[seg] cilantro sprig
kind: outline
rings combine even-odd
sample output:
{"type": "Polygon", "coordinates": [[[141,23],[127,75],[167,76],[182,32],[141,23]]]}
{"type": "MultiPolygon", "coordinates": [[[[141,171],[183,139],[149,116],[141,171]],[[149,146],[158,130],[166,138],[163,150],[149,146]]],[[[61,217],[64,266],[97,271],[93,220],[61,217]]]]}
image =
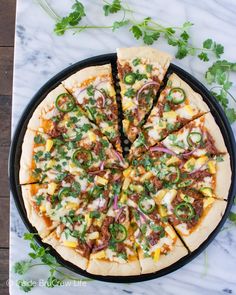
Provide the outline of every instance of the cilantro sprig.
{"type": "Polygon", "coordinates": [[[205,74],[206,81],[209,85],[213,85],[211,90],[213,94],[222,106],[231,124],[236,121],[236,113],[235,109],[229,106],[229,98],[235,99],[229,91],[234,84],[229,79],[230,73],[235,72],[236,63],[224,60],[220,60],[224,52],[224,46],[209,38],[202,42],[202,46],[198,47],[194,46],[191,42],[190,34],[190,30],[194,23],[188,21],[177,27],[173,26],[164,26],[151,18],[147,17],[142,20],[137,21],[134,16],[134,11],[129,8],[127,4],[123,5],[122,0],[103,1],[103,12],[106,17],[115,14],[122,14],[121,18],[108,25],[80,24],[86,16],[85,6],[77,0],[75,1],[68,16],[60,17],[48,3],[46,0],[37,0],[40,5],[55,21],[55,25],[54,32],[58,35],[64,35],[67,30],[72,30],[76,33],[90,29],[108,29],[115,31],[126,26],[136,40],[142,40],[144,44],[151,45],[160,39],[164,39],[169,45],[176,48],[175,58],[182,59],[189,55],[196,56],[203,62],[209,62],[213,57],[214,61],[205,74]]]}
{"type": "MultiPolygon", "coordinates": [[[[35,234],[25,233],[24,236],[24,240],[28,240],[30,243],[31,252],[28,255],[30,259],[20,261],[15,263],[13,267],[13,271],[18,275],[22,276],[29,272],[33,268],[43,266],[48,266],[48,275],[45,286],[49,288],[53,288],[54,287],[63,285],[64,281],[67,280],[79,281],[80,282],[90,281],[90,279],[86,279],[82,278],[74,277],[64,272],[59,268],[63,268],[49,252],[48,250],[38,245],[34,240],[35,234]]],[[[20,289],[25,292],[29,292],[36,286],[36,282],[33,280],[25,279],[21,279],[17,281],[17,283],[20,289]]]]}

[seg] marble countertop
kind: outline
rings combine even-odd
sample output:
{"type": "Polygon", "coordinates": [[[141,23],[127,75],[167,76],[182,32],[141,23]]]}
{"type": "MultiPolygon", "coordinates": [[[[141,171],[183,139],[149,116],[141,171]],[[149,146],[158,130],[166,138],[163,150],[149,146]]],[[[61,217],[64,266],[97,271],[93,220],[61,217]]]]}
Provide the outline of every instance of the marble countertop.
{"type": "MultiPolygon", "coordinates": [[[[69,65],[88,57],[106,53],[115,52],[116,47],[123,47],[141,45],[142,41],[136,41],[125,28],[116,33],[106,30],[84,32],[76,35],[69,33],[61,37],[56,36],[52,33],[53,27],[53,22],[35,1],[29,0],[17,0],[17,7],[13,95],[12,128],[14,130],[18,120],[26,106],[36,91],[51,77],[69,65]]],[[[94,281],[89,282],[83,286],[71,286],[48,289],[37,286],[31,291],[32,295],[47,293],[60,295],[68,293],[73,294],[128,294],[186,294],[190,295],[195,294],[209,295],[222,294],[236,294],[236,277],[235,273],[236,259],[236,227],[227,222],[222,230],[204,253],[200,255],[193,261],[179,270],[164,277],[150,281],[131,284],[116,284],[94,281]]],[[[166,25],[179,25],[188,20],[196,24],[191,30],[194,44],[200,44],[204,40],[210,37],[225,45],[225,52],[224,57],[230,60],[236,60],[235,50],[236,46],[235,32],[236,28],[236,2],[232,0],[163,0],[141,1],[129,0],[128,2],[137,12],[137,16],[141,18],[150,16],[166,25]]],[[[22,222],[11,197],[11,215],[10,222],[11,226],[10,243],[10,268],[16,261],[27,258],[28,244],[21,237],[26,230],[22,222]]],[[[204,82],[203,74],[208,65],[201,62],[196,58],[190,57],[180,60],[172,61],[194,75],[198,79],[204,82]]],[[[83,0],[89,14],[88,18],[90,23],[101,23],[106,24],[106,20],[101,11],[101,0],[89,1],[83,0]]],[[[49,2],[58,9],[58,13],[65,14],[74,1],[52,0],[49,2]]],[[[18,277],[10,271],[10,295],[21,294],[16,284],[18,277]]],[[[45,278],[44,269],[39,269],[31,272],[30,278],[37,280],[45,278]]],[[[162,40],[153,46],[174,54],[174,48],[167,46],[162,40]]],[[[236,128],[234,124],[233,128],[236,135],[236,128]]],[[[236,86],[236,76],[233,77],[236,86]]],[[[236,94],[236,88],[233,88],[234,94],[236,94]]]]}

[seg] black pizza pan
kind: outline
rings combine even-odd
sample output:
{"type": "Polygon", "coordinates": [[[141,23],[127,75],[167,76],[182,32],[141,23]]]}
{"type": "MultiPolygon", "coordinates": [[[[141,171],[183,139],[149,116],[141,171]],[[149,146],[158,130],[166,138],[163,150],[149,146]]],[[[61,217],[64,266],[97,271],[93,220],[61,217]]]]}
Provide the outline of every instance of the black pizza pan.
{"type": "MultiPolygon", "coordinates": [[[[232,179],[226,210],[219,224],[205,241],[194,251],[168,267],[159,271],[152,273],[134,276],[108,276],[92,275],[69,262],[65,260],[51,247],[49,247],[50,254],[54,256],[61,265],[78,274],[94,279],[108,282],[127,283],[138,282],[157,278],[175,271],[188,263],[201,253],[213,240],[220,231],[228,216],[233,203],[233,199],[236,192],[236,183],[235,179],[236,173],[236,147],[233,132],[223,110],[216,100],[204,86],[198,80],[181,68],[171,63],[163,84],[163,88],[169,75],[174,72],[182,79],[188,83],[193,89],[201,95],[209,107],[222,133],[231,159],[232,179]]],[[[115,85],[117,91],[119,92],[117,80],[117,71],[116,67],[117,55],[114,53],[92,57],[78,62],[68,67],[57,74],[41,87],[31,100],[21,116],[13,137],[10,150],[8,168],[10,187],[15,203],[22,220],[29,231],[33,234],[37,232],[28,220],[19,183],[19,174],[21,150],[23,140],[27,127],[28,122],[36,108],[49,92],[60,84],[60,82],[77,71],[89,66],[101,65],[111,63],[113,71],[113,75],[116,82],[115,85]]],[[[49,246],[42,242],[41,238],[36,235],[35,240],[45,248],[49,246]]],[[[119,109],[121,107],[118,99],[119,109]]],[[[120,121],[122,118],[122,114],[120,114],[120,121]]],[[[124,137],[122,141],[124,142],[124,137]]]]}

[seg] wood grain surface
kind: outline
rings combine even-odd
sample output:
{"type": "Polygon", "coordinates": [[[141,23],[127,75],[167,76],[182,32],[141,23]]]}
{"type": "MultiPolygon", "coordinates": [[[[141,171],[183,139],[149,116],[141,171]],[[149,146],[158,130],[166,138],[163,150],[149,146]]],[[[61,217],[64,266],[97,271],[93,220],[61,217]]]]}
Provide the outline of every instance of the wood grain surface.
{"type": "Polygon", "coordinates": [[[9,259],[9,188],[7,174],[7,165],[9,148],[10,144],[11,124],[12,78],[13,66],[14,36],[16,0],[0,0],[0,238],[0,294],[3,295],[9,294],[8,283],[9,259]]]}

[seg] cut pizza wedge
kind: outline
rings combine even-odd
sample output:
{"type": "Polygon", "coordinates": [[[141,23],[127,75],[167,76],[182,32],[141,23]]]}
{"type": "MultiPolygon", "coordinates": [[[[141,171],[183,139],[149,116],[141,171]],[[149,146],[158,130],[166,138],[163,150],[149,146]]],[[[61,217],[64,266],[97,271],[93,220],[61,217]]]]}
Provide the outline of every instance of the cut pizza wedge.
{"type": "Polygon", "coordinates": [[[59,181],[63,179],[69,173],[74,175],[79,174],[83,171],[90,172],[103,170],[106,168],[118,168],[128,167],[122,156],[116,151],[105,137],[101,137],[96,128],[90,124],[91,125],[87,125],[86,131],[81,131],[81,136],[80,140],[66,141],[61,137],[53,138],[46,134],[28,129],[26,132],[22,148],[20,175],[20,184],[34,183],[33,182],[54,180],[59,181]]]}
{"type": "Polygon", "coordinates": [[[134,243],[133,230],[130,224],[129,213],[129,207],[119,200],[117,195],[112,206],[108,209],[107,215],[100,219],[99,235],[95,242],[90,258],[87,270],[89,273],[103,275],[117,275],[121,276],[134,275],[139,275],[141,272],[140,264],[138,258],[134,243]]]}
{"type": "Polygon", "coordinates": [[[140,195],[130,203],[128,199],[128,204],[132,207],[131,212],[132,217],[131,221],[134,231],[135,245],[137,250],[141,267],[141,273],[143,274],[158,271],[175,263],[188,254],[188,252],[172,227],[168,222],[162,221],[160,216],[157,212],[153,205],[155,206],[155,202],[153,203],[153,199],[140,195]]]}
{"type": "Polygon", "coordinates": [[[132,143],[135,140],[139,132],[140,128],[143,124],[143,120],[153,106],[153,101],[160,86],[171,61],[172,57],[168,54],[149,47],[134,47],[130,48],[121,48],[117,49],[118,62],[117,60],[118,68],[118,74],[120,81],[122,106],[124,118],[123,121],[123,129],[125,134],[132,143]]]}
{"type": "MultiPolygon", "coordinates": [[[[164,139],[161,143],[163,147],[168,149],[172,153],[179,155],[185,156],[190,154],[196,157],[207,155],[214,155],[227,153],[227,148],[226,148],[222,134],[211,113],[208,113],[192,121],[186,125],[178,131],[171,134],[164,139]]],[[[155,150],[155,146],[154,148],[151,150],[155,150]]]]}
{"type": "Polygon", "coordinates": [[[210,196],[205,196],[195,189],[191,189],[176,190],[160,190],[156,197],[154,199],[158,207],[158,209],[161,214],[162,218],[168,218],[169,221],[174,227],[191,252],[199,247],[207,238],[217,226],[221,219],[225,211],[227,205],[227,201],[216,199],[210,196]]]}
{"type": "Polygon", "coordinates": [[[147,147],[153,146],[163,139],[169,134],[181,128],[189,122],[198,117],[210,111],[200,94],[196,93],[190,86],[175,74],[172,74],[169,78],[166,87],[161,93],[156,106],[152,110],[147,120],[142,129],[142,133],[139,134],[139,136],[134,143],[131,149],[130,154],[137,157],[147,147]]]}
{"type": "Polygon", "coordinates": [[[118,129],[118,110],[115,91],[113,86],[112,71],[110,63],[105,65],[99,66],[88,67],[79,71],[62,82],[65,88],[72,94],[76,101],[86,113],[89,118],[98,125],[101,131],[109,140],[119,152],[122,152],[119,130],[118,129]]]}

